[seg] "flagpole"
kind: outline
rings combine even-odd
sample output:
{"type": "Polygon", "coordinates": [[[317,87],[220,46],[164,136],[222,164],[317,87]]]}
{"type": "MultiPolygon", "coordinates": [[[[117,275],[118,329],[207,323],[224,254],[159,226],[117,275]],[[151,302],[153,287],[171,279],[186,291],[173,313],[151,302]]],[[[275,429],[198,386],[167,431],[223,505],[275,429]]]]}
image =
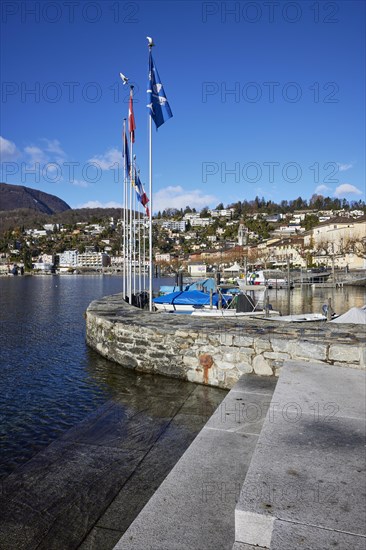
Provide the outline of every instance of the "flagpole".
{"type": "Polygon", "coordinates": [[[123,209],[123,213],[121,222],[122,230],[123,264],[123,268],[122,272],[123,276],[123,282],[122,286],[123,292],[123,297],[125,300],[126,292],[126,150],[125,146],[126,118],[123,121],[123,137],[122,135],[123,143],[123,209]]]}
{"type": "Polygon", "coordinates": [[[134,176],[133,181],[133,187],[131,187],[131,191],[133,194],[133,234],[132,232],[133,238],[133,243],[132,247],[133,255],[132,253],[133,262],[132,266],[133,278],[133,294],[136,295],[136,198],[135,183],[136,173],[135,160],[133,160],[133,172],[134,176]]]}
{"type": "Polygon", "coordinates": [[[144,214],[143,217],[143,258],[142,262],[143,268],[143,273],[144,279],[143,290],[146,291],[146,214],[144,214]]]}
{"type": "Polygon", "coordinates": [[[138,289],[141,294],[142,289],[142,285],[141,264],[141,206],[139,202],[138,206],[139,210],[138,215],[138,271],[139,269],[138,278],[138,283],[139,281],[138,289]]]}
{"type": "MultiPolygon", "coordinates": [[[[129,243],[129,303],[132,304],[132,254],[133,246],[132,248],[133,225],[132,198],[132,187],[134,183],[134,174],[133,151],[133,132],[130,131],[130,151],[131,167],[130,186],[129,184],[130,200],[129,202],[130,206],[130,220],[129,243]]],[[[133,98],[133,92],[134,86],[130,84],[130,98],[134,99],[133,98]]],[[[131,115],[129,112],[129,118],[131,115]]]]}
{"type": "Polygon", "coordinates": [[[153,39],[147,35],[149,54],[149,86],[147,91],[148,95],[148,105],[150,118],[149,121],[149,192],[150,198],[149,221],[149,288],[150,292],[149,307],[152,312],[153,305],[152,301],[153,297],[153,235],[152,227],[153,205],[153,193],[152,188],[153,184],[152,163],[152,118],[157,128],[163,124],[167,119],[173,116],[169,105],[158,73],[156,67],[153,62],[152,55],[153,39]]]}
{"type": "MultiPolygon", "coordinates": [[[[153,297],[153,272],[152,241],[152,216],[153,208],[152,185],[152,118],[150,114],[149,119],[149,195],[150,199],[149,216],[149,310],[152,311],[153,307],[152,301],[153,297]]],[[[151,46],[149,48],[151,51],[151,46]]]]}

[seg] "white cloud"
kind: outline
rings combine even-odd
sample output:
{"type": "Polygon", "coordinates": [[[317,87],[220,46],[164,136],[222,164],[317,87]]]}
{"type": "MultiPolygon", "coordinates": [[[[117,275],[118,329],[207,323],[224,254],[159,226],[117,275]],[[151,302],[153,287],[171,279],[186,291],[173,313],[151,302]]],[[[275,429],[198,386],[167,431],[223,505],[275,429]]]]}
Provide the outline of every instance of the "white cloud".
{"type": "Polygon", "coordinates": [[[346,183],[344,183],[337,187],[334,193],[334,196],[339,197],[341,197],[345,195],[345,194],[349,194],[362,195],[362,191],[353,185],[346,183]]]}
{"type": "Polygon", "coordinates": [[[116,148],[112,148],[102,155],[96,155],[92,158],[87,161],[90,163],[94,163],[99,166],[101,170],[109,170],[117,162],[121,167],[123,163],[122,155],[121,151],[116,148]]]}
{"type": "Polygon", "coordinates": [[[106,203],[102,203],[99,201],[88,201],[88,202],[81,205],[76,206],[75,208],[122,208],[122,204],[114,201],[110,201],[106,203]]]}
{"type": "Polygon", "coordinates": [[[66,154],[63,150],[60,145],[60,143],[57,139],[51,140],[49,140],[46,138],[41,139],[46,143],[46,151],[53,153],[61,157],[65,157],[67,155],[66,154]]]}
{"type": "Polygon", "coordinates": [[[318,186],[317,186],[315,190],[315,194],[319,194],[321,195],[330,191],[331,191],[331,188],[323,184],[318,186]]]}
{"type": "Polygon", "coordinates": [[[153,200],[153,206],[154,212],[163,210],[169,208],[183,209],[188,205],[192,208],[200,209],[206,206],[209,206],[217,203],[218,201],[217,197],[213,195],[203,194],[201,190],[185,190],[180,186],[169,186],[154,193],[153,200]]]}
{"type": "Polygon", "coordinates": [[[32,165],[36,163],[45,164],[49,161],[48,157],[43,150],[36,146],[28,146],[24,148],[24,152],[29,156],[29,161],[32,165]]]}
{"type": "Polygon", "coordinates": [[[352,168],[353,166],[353,164],[339,163],[338,164],[337,162],[339,171],[346,171],[352,168]]]}
{"type": "Polygon", "coordinates": [[[20,153],[17,148],[15,144],[15,143],[0,136],[0,160],[3,161],[9,161],[14,160],[19,157],[20,153]]]}

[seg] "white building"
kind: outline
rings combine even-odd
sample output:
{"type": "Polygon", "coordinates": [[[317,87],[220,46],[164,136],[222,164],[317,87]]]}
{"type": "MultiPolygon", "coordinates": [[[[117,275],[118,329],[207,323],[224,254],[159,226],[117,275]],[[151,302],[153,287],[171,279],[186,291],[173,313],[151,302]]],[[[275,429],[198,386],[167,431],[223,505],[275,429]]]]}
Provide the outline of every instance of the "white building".
{"type": "Polygon", "coordinates": [[[78,264],[77,262],[78,267],[99,268],[106,267],[110,266],[110,257],[108,254],[101,252],[94,252],[96,251],[90,252],[90,251],[78,254],[78,264]]]}
{"type": "Polygon", "coordinates": [[[170,262],[171,260],[171,254],[169,253],[157,253],[155,256],[155,260],[158,262],[170,262]]]}
{"type": "Polygon", "coordinates": [[[323,224],[317,226],[306,233],[304,243],[305,247],[311,248],[314,260],[318,264],[325,264],[329,266],[333,263],[337,267],[344,267],[348,266],[351,269],[366,269],[366,217],[360,218],[333,218],[323,224]]]}
{"type": "Polygon", "coordinates": [[[206,274],[207,269],[206,268],[206,264],[199,262],[195,262],[188,264],[188,271],[189,273],[192,277],[197,276],[205,276],[206,274]]]}
{"type": "Polygon", "coordinates": [[[186,222],[185,220],[179,221],[169,220],[167,221],[163,221],[162,226],[164,228],[173,230],[178,231],[185,231],[186,226],[186,222]]]}
{"type": "Polygon", "coordinates": [[[78,263],[78,251],[76,250],[68,250],[61,253],[59,255],[59,266],[62,267],[77,267],[78,263]]]}
{"type": "Polygon", "coordinates": [[[210,218],[201,218],[197,217],[199,218],[193,218],[190,223],[192,227],[205,227],[213,223],[213,220],[210,218]]]}

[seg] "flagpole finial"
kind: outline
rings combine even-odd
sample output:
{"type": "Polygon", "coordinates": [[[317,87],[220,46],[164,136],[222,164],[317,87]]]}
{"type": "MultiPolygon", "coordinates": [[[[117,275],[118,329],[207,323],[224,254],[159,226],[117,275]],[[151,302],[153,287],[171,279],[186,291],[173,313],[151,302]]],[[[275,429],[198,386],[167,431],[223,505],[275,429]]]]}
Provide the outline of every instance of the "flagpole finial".
{"type": "Polygon", "coordinates": [[[127,84],[129,80],[128,77],[127,77],[122,73],[120,71],[119,75],[120,73],[120,77],[123,83],[123,85],[126,85],[127,84]]]}
{"type": "Polygon", "coordinates": [[[146,39],[147,37],[148,43],[148,47],[150,48],[156,45],[154,43],[152,37],[147,36],[146,39]]]}

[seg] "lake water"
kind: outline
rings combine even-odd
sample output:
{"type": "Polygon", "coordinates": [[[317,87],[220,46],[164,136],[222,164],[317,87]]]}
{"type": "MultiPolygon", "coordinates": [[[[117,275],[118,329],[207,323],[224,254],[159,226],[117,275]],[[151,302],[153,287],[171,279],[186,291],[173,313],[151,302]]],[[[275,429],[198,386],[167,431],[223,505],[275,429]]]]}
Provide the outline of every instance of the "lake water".
{"type": "MultiPolygon", "coordinates": [[[[109,399],[117,396],[122,391],[133,391],[141,378],[135,373],[105,360],[86,346],[84,312],[92,300],[121,291],[122,282],[119,276],[66,276],[8,277],[0,278],[0,441],[1,450],[0,477],[6,475],[41,449],[84,418],[87,414],[109,399]]],[[[352,306],[362,306],[366,300],[365,289],[350,287],[338,290],[330,289],[313,289],[308,288],[291,290],[289,303],[287,291],[270,291],[270,301],[275,309],[280,309],[282,313],[294,313],[321,311],[321,306],[330,296],[336,313],[343,313],[352,306]]],[[[142,383],[154,385],[153,377],[144,375],[142,383]]],[[[161,281],[154,281],[154,285],[157,289],[161,281]]]]}

